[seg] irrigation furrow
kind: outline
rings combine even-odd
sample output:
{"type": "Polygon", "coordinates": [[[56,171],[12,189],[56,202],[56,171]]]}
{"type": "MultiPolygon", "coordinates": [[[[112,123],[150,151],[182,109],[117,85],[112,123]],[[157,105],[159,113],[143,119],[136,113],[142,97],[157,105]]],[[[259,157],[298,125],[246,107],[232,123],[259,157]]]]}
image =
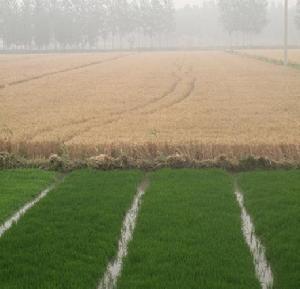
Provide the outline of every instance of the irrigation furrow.
{"type": "Polygon", "coordinates": [[[76,66],[60,70],[51,72],[45,73],[28,78],[23,79],[15,81],[10,82],[3,86],[2,88],[8,87],[10,86],[14,86],[28,82],[35,80],[38,80],[47,77],[52,76],[63,73],[74,71],[86,68],[97,65],[103,64],[109,62],[115,61],[122,58],[130,56],[132,54],[125,54],[127,55],[123,55],[111,58],[104,60],[91,62],[89,63],[76,66]]]}
{"type": "Polygon", "coordinates": [[[63,177],[61,177],[53,184],[48,187],[44,190],[35,198],[31,201],[27,203],[20,209],[5,221],[0,227],[0,239],[3,235],[7,231],[23,217],[26,213],[29,210],[33,207],[42,199],[48,195],[48,193],[52,191],[59,183],[63,181],[63,177]]]}
{"type": "Polygon", "coordinates": [[[142,198],[146,190],[149,185],[148,179],[145,179],[137,189],[137,193],[134,199],[131,207],[127,213],[124,219],[123,224],[121,231],[121,235],[118,246],[118,251],[116,256],[108,265],[105,273],[98,286],[98,289],[112,289],[116,287],[117,281],[121,273],[124,258],[127,256],[128,246],[133,237],[134,232],[139,211],[142,203],[142,198]]]}
{"type": "Polygon", "coordinates": [[[258,238],[255,233],[255,228],[250,216],[247,211],[244,204],[244,197],[242,193],[236,188],[235,192],[236,198],[241,210],[242,228],[243,233],[244,237],[253,257],[255,268],[256,275],[261,285],[261,289],[271,289],[273,286],[273,276],[271,268],[266,258],[265,249],[261,242],[258,238]]]}

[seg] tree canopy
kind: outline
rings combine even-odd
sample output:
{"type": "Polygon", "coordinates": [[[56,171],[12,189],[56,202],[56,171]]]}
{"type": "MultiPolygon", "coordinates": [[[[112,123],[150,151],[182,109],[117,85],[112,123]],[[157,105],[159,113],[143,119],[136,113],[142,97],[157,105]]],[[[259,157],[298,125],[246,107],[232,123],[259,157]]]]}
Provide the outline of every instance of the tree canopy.
{"type": "Polygon", "coordinates": [[[219,0],[219,4],[221,15],[221,19],[225,29],[230,35],[234,32],[240,32],[246,34],[255,33],[260,33],[267,23],[267,10],[268,4],[267,0],[219,0]]]}
{"type": "Polygon", "coordinates": [[[174,10],[172,0],[136,0],[132,1],[124,0],[24,0],[20,1],[16,0],[0,0],[0,38],[2,38],[6,47],[8,48],[13,45],[21,45],[25,47],[35,46],[39,48],[47,47],[51,43],[63,47],[75,47],[94,46],[98,39],[116,38],[120,41],[125,37],[130,37],[132,33],[139,34],[152,38],[164,35],[173,31],[174,27],[174,10]]]}
{"type": "Polygon", "coordinates": [[[300,0],[298,0],[297,3],[296,18],[295,16],[296,25],[299,31],[300,29],[300,0]]]}

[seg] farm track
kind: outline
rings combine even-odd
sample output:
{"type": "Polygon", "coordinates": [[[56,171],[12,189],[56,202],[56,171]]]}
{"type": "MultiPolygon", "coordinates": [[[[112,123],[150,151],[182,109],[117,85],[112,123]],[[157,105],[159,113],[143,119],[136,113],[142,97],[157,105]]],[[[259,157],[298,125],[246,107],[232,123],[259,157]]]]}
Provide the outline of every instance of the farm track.
{"type": "Polygon", "coordinates": [[[2,84],[0,85],[0,89],[3,89],[7,87],[19,85],[25,83],[32,81],[41,79],[47,77],[57,75],[63,73],[71,72],[74,71],[86,68],[93,66],[99,65],[110,62],[118,60],[125,57],[131,56],[133,54],[125,54],[127,55],[123,55],[103,60],[99,61],[89,62],[89,63],[76,66],[56,71],[45,73],[31,77],[15,81],[10,82],[6,84],[2,84]]]}

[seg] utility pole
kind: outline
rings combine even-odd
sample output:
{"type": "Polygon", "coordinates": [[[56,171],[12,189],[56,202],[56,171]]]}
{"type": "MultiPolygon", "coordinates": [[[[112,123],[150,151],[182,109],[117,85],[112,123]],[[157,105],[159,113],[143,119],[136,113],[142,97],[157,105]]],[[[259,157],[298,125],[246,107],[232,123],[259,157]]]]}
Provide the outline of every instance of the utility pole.
{"type": "Polygon", "coordinates": [[[285,1],[284,16],[284,65],[287,66],[288,64],[288,31],[288,0],[283,0],[285,1]]]}

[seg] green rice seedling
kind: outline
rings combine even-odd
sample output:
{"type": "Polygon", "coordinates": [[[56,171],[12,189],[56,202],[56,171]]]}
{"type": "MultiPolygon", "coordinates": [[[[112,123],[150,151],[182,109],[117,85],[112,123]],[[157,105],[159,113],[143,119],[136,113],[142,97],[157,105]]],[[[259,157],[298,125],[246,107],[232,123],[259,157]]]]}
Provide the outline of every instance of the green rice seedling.
{"type": "Polygon", "coordinates": [[[291,289],[300,288],[300,186],[300,170],[293,170],[291,171],[277,171],[267,172],[261,171],[245,173],[241,173],[238,180],[241,188],[244,194],[246,207],[253,219],[256,229],[256,233],[265,245],[267,258],[271,265],[274,277],[274,289],[291,289]]]}
{"type": "Polygon", "coordinates": [[[0,171],[0,224],[2,223],[27,202],[35,197],[52,182],[54,182],[54,173],[40,170],[34,170],[29,169],[25,170],[6,170],[0,171]]]}
{"type": "Polygon", "coordinates": [[[151,185],[144,198],[133,240],[129,247],[129,253],[124,265],[123,271],[117,287],[121,289],[229,289],[235,288],[244,289],[259,289],[260,285],[256,278],[250,252],[243,238],[241,227],[240,210],[234,196],[232,180],[228,174],[221,170],[173,170],[167,169],[151,174],[151,185]]]}
{"type": "Polygon", "coordinates": [[[136,191],[137,184],[141,181],[142,173],[135,171],[98,172],[90,170],[81,170],[73,172],[65,178],[64,182],[50,193],[25,215],[18,224],[6,233],[0,241],[0,288],[11,289],[78,289],[95,288],[102,277],[108,263],[115,255],[117,248],[123,216],[130,207],[136,191]]]}

